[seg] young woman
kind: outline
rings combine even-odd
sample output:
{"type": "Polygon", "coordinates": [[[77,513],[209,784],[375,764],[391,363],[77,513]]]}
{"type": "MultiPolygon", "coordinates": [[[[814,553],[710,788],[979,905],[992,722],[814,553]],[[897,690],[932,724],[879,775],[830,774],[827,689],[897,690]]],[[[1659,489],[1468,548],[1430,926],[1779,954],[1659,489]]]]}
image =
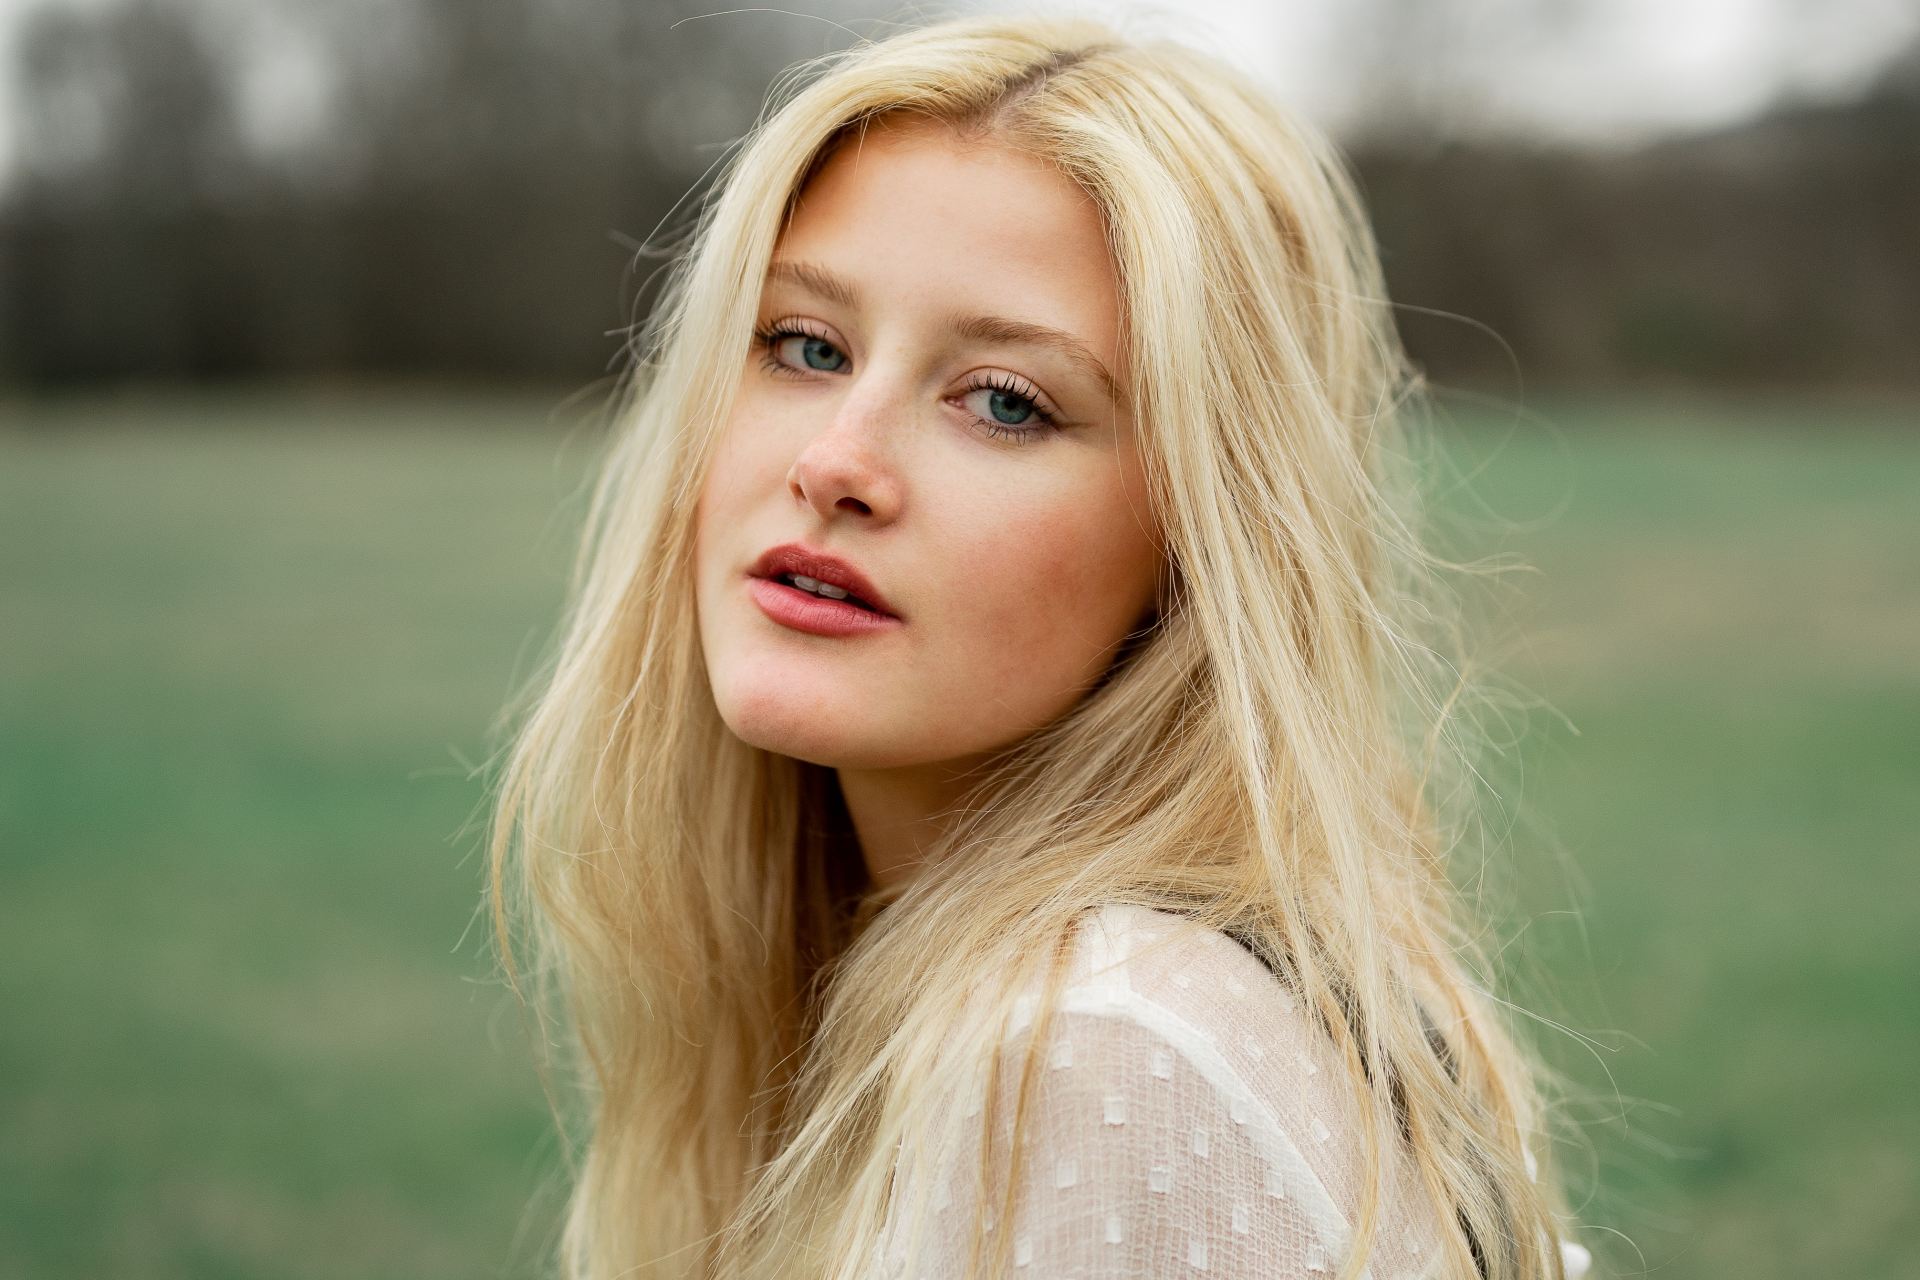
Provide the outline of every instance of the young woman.
{"type": "Polygon", "coordinates": [[[524,926],[578,1053],[585,1139],[559,1252],[570,1280],[640,1277],[1543,1277],[1584,1268],[1560,1209],[1536,1078],[1482,983],[1445,866],[1463,769],[1432,558],[1416,537],[1407,412],[1419,388],[1397,342],[1365,220],[1336,154],[1226,64],[1086,20],[984,18],[941,22],[836,56],[761,123],[722,176],[659,309],[593,503],[563,641],[509,755],[495,811],[493,881],[500,946],[524,926]]]}

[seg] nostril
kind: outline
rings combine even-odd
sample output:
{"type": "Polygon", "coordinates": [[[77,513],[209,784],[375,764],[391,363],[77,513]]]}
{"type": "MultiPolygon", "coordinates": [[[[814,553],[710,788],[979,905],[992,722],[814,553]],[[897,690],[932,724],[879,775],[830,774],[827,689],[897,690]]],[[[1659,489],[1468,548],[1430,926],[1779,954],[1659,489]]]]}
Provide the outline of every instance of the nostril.
{"type": "Polygon", "coordinates": [[[836,506],[847,506],[861,514],[871,514],[871,509],[863,502],[853,497],[844,497],[837,501],[836,506]]]}

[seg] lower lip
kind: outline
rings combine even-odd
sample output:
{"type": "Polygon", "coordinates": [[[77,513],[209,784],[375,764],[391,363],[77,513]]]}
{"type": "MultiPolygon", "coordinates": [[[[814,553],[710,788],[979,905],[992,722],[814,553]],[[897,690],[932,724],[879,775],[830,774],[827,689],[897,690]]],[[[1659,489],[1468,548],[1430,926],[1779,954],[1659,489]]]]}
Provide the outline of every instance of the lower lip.
{"type": "Polygon", "coordinates": [[[845,602],[818,596],[774,579],[749,578],[749,592],[765,614],[777,623],[796,630],[818,635],[839,637],[869,634],[898,628],[904,623],[897,617],[879,613],[845,602]]]}

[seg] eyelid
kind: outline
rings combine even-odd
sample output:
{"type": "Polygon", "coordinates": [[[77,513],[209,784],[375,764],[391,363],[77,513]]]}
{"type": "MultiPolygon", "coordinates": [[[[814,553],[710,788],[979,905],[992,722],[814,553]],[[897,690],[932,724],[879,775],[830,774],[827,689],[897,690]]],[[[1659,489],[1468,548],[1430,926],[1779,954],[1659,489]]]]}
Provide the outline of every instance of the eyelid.
{"type": "Polygon", "coordinates": [[[793,316],[784,318],[778,318],[757,327],[757,332],[764,333],[775,330],[790,330],[804,332],[807,336],[831,343],[846,354],[845,345],[832,332],[829,327],[820,322],[804,317],[793,316]]]}

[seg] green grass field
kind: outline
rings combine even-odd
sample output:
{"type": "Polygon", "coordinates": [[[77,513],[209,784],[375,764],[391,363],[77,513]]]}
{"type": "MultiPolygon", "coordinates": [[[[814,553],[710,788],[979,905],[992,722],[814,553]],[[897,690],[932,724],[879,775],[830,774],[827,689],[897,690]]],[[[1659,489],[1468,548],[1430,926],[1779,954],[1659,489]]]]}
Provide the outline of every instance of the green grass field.
{"type": "MultiPolygon", "coordinates": [[[[498,709],[537,660],[556,612],[594,428],[584,408],[541,399],[258,395],[0,404],[0,1205],[0,1276],[429,1278],[534,1275],[554,1210],[540,1188],[558,1159],[520,1018],[491,971],[480,908],[479,762],[498,709]]],[[[1580,1077],[1599,1192],[1587,1212],[1632,1243],[1594,1241],[1618,1270],[1740,1279],[1911,1275],[1920,1142],[1920,876],[1920,434],[1913,413],[1639,404],[1550,409],[1551,427],[1484,414],[1456,428],[1485,517],[1519,526],[1473,550],[1513,552],[1536,566],[1500,623],[1513,677],[1552,706],[1524,717],[1522,807],[1550,829],[1579,877],[1570,914],[1564,873],[1543,853],[1521,876],[1537,916],[1516,944],[1552,966],[1558,1016],[1602,1047],[1556,1037],[1554,1054],[1580,1077]]]]}

